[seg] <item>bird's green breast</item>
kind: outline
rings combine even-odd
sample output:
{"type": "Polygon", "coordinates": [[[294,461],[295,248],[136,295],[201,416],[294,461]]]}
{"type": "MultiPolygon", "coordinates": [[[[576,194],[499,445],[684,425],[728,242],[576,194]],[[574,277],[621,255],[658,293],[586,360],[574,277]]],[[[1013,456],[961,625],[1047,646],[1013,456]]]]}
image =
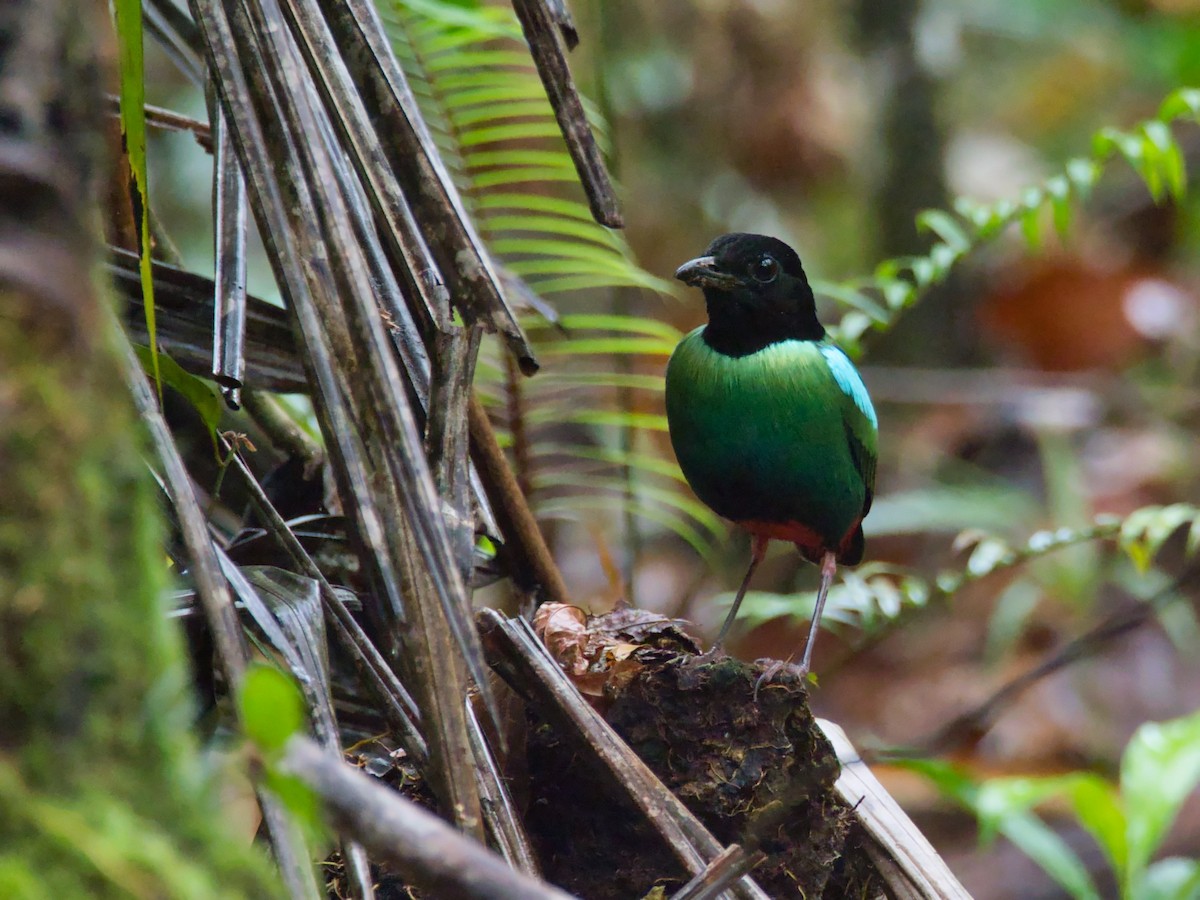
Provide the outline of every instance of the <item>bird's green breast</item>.
{"type": "Polygon", "coordinates": [[[721,515],[734,521],[799,522],[818,533],[831,549],[861,520],[872,485],[876,439],[874,413],[850,362],[828,341],[784,340],[741,357],[726,356],[708,347],[700,327],[687,336],[672,354],[666,373],[666,406],[672,443],[683,472],[698,497],[721,515]]]}

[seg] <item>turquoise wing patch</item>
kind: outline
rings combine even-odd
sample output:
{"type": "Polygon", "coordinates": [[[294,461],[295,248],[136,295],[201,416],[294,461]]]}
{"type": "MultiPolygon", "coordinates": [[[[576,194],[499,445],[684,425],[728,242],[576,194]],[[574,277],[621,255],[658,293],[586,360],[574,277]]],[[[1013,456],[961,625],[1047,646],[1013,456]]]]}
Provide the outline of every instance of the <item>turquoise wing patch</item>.
{"type": "Polygon", "coordinates": [[[856,406],[871,423],[873,427],[878,428],[878,420],[867,390],[857,370],[844,351],[835,346],[827,346],[819,348],[840,389],[853,401],[856,406]]]}

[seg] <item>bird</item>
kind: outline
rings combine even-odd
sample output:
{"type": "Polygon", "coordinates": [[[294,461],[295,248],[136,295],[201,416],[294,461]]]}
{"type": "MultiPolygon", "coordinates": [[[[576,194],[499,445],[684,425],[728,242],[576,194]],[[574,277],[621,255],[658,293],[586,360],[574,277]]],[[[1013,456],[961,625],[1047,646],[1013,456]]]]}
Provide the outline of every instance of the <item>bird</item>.
{"type": "MultiPolygon", "coordinates": [[[[772,540],[791,542],[805,559],[820,567],[821,581],[798,674],[808,674],[819,621],[838,565],[858,565],[864,554],[863,520],[873,505],[879,423],[867,389],[849,356],[829,338],[816,313],[815,299],[796,250],[774,236],[734,232],[714,239],[702,256],[680,265],[674,277],[703,291],[708,322],[685,335],[668,360],[665,379],[665,403],[670,439],[683,474],[697,497],[718,514],[743,528],[752,538],[751,561],[717,639],[704,657],[718,655],[756,570],[772,540]]],[[[783,663],[759,680],[772,678],[783,663]]]]}

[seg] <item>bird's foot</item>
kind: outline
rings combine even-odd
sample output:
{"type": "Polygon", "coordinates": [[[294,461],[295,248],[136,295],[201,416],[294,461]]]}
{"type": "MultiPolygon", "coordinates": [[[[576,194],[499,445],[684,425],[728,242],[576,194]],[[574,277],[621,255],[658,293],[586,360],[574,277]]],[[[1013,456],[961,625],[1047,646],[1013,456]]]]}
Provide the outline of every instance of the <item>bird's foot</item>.
{"type": "Polygon", "coordinates": [[[696,655],[695,660],[698,663],[706,663],[718,660],[727,656],[722,641],[717,641],[710,648],[702,653],[696,655]]]}
{"type": "Polygon", "coordinates": [[[778,680],[792,681],[803,684],[808,675],[807,667],[787,661],[768,659],[759,659],[755,663],[765,666],[764,670],[755,683],[753,694],[753,701],[757,702],[758,693],[764,684],[768,684],[774,681],[782,674],[786,673],[786,678],[778,680]]]}

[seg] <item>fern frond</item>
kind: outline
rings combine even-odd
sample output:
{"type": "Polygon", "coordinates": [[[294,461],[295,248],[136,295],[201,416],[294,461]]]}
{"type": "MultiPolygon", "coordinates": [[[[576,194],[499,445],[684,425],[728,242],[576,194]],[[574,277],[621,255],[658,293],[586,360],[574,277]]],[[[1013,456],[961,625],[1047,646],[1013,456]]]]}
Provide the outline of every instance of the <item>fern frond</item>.
{"type": "Polygon", "coordinates": [[[555,498],[539,503],[537,511],[540,517],[557,518],[568,521],[580,521],[580,512],[588,510],[616,513],[627,510],[639,518],[656,524],[680,537],[700,555],[708,559],[713,551],[713,538],[699,530],[690,516],[682,515],[657,503],[646,503],[636,497],[629,497],[606,494],[583,494],[567,497],[555,498]]]}
{"type": "MultiPolygon", "coordinates": [[[[1036,531],[1021,544],[1013,544],[997,536],[977,530],[963,533],[955,543],[955,550],[968,553],[963,567],[941,571],[931,581],[909,569],[880,563],[869,563],[843,573],[841,582],[830,589],[825,614],[829,621],[852,625],[867,633],[883,624],[892,624],[908,610],[924,606],[933,601],[949,602],[967,586],[1002,571],[1011,570],[1065,548],[1095,541],[1114,541],[1143,574],[1171,537],[1187,528],[1186,553],[1190,556],[1200,550],[1200,507],[1182,503],[1165,506],[1149,506],[1135,511],[1125,518],[1109,515],[1098,516],[1085,528],[1061,528],[1036,531]]],[[[812,610],[815,594],[783,595],[760,593],[747,595],[742,620],[753,626],[781,615],[801,615],[812,610]]]]}
{"type": "MultiPolygon", "coordinates": [[[[480,233],[495,259],[542,297],[589,289],[636,288],[669,295],[673,285],[638,268],[622,235],[598,225],[584,199],[576,171],[539,78],[524,48],[521,30],[511,9],[500,6],[472,7],[436,0],[380,0],[381,17],[439,148],[480,233]]],[[[567,316],[554,327],[533,316],[525,322],[545,367],[537,379],[514,381],[485,353],[476,372],[480,396],[494,409],[519,410],[520,421],[501,423],[496,437],[528,465],[533,504],[540,516],[570,516],[585,510],[625,510],[673,531],[705,554],[724,529],[719,520],[689,494],[674,463],[660,456],[662,443],[646,440],[645,434],[666,431],[665,418],[658,412],[664,361],[682,335],[667,325],[630,316],[567,316]],[[634,408],[623,409],[633,395],[647,397],[634,408]]],[[[603,124],[585,99],[585,109],[603,139],[603,124]]]]}
{"type": "MultiPolygon", "coordinates": [[[[555,326],[536,320],[528,321],[528,333],[545,367],[538,377],[521,383],[527,404],[524,419],[534,471],[531,501],[538,516],[577,520],[583,512],[628,513],[658,529],[674,533],[707,558],[727,527],[691,494],[675,462],[664,452],[667,423],[661,412],[664,362],[683,334],[677,328],[658,320],[619,314],[568,314],[555,326]]],[[[495,410],[503,404],[495,385],[493,373],[500,371],[484,354],[477,369],[480,394],[495,410]]],[[[496,432],[503,446],[512,445],[503,425],[496,432]]]]}
{"type": "MultiPolygon", "coordinates": [[[[471,7],[434,0],[380,0],[381,17],[443,157],[482,236],[496,258],[541,296],[591,288],[634,287],[665,293],[672,287],[638,268],[622,236],[596,223],[583,201],[578,177],[541,82],[524,49],[522,33],[512,9],[498,6],[471,7]]],[[[603,139],[601,118],[585,103],[587,113],[603,139]]]]}
{"type": "Polygon", "coordinates": [[[1163,101],[1156,117],[1125,131],[1108,127],[1094,135],[1090,156],[1068,160],[1061,172],[1022,192],[1018,199],[982,204],[963,197],[955,201],[954,210],[926,210],[917,217],[918,228],[933,235],[935,242],[926,255],[900,257],[880,262],[872,276],[836,284],[815,281],[813,291],[851,308],[831,331],[848,351],[857,353],[861,338],[869,331],[886,331],[903,311],[913,306],[928,289],[944,281],[960,259],[1013,226],[1018,226],[1030,247],[1040,247],[1047,216],[1061,236],[1070,229],[1073,204],[1087,197],[1110,161],[1119,155],[1140,175],[1155,202],[1184,196],[1187,185],[1183,154],[1169,127],[1175,122],[1200,122],[1200,88],[1176,90],[1163,101]]]}

